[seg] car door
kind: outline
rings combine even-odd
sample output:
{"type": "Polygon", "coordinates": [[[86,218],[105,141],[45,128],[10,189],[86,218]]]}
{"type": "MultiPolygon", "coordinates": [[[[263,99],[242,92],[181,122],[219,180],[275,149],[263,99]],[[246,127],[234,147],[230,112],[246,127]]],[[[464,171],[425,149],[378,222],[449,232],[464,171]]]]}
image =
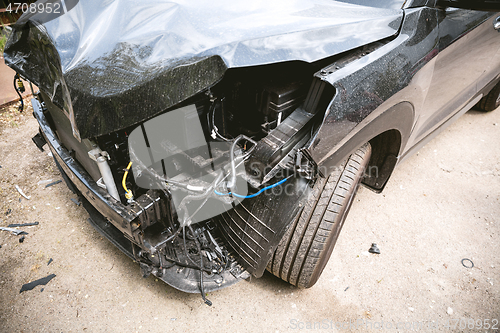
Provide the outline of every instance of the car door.
{"type": "Polygon", "coordinates": [[[485,12],[452,8],[448,8],[439,12],[439,53],[437,57],[430,86],[422,108],[417,114],[419,115],[413,134],[413,142],[419,142],[453,115],[465,107],[471,107],[476,103],[472,99],[482,87],[493,79],[500,71],[500,33],[494,29],[494,23],[500,13],[485,12]]]}

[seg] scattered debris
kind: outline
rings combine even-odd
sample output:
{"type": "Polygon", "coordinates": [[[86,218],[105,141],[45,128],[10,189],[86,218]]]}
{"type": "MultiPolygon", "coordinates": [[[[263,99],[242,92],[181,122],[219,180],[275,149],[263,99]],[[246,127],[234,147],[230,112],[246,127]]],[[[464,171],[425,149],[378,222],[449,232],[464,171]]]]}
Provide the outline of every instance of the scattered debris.
{"type": "Polygon", "coordinates": [[[5,213],[6,216],[10,214],[12,211],[13,210],[9,208],[5,213]]]}
{"type": "Polygon", "coordinates": [[[59,180],[55,181],[46,185],[45,188],[47,188],[60,183],[62,182],[62,180],[59,180]]]}
{"type": "Polygon", "coordinates": [[[26,193],[25,195],[18,185],[15,185],[16,190],[25,198],[28,200],[32,197],[31,196],[27,196],[26,193]]]}
{"type": "Polygon", "coordinates": [[[367,251],[374,254],[380,254],[380,251],[376,244],[377,243],[372,243],[371,248],[367,251]]]}
{"type": "Polygon", "coordinates": [[[345,291],[346,291],[351,287],[347,286],[349,287],[345,288],[344,292],[345,291]]]}
{"type": "Polygon", "coordinates": [[[23,291],[27,291],[31,290],[37,286],[41,285],[45,285],[57,275],[54,274],[50,274],[49,276],[39,279],[23,285],[20,291],[21,294],[23,291]]]}
{"type": "Polygon", "coordinates": [[[447,313],[448,315],[452,315],[453,313],[453,309],[450,307],[447,308],[447,313]]]}
{"type": "Polygon", "coordinates": [[[39,222],[34,222],[32,223],[15,224],[9,224],[8,227],[10,228],[21,227],[34,226],[39,225],[39,222]]]}
{"type": "Polygon", "coordinates": [[[467,258],[465,258],[461,260],[462,265],[467,268],[472,268],[474,267],[474,263],[469,259],[467,258]]]}
{"type": "Polygon", "coordinates": [[[23,243],[25,239],[25,235],[22,235],[21,239],[20,237],[19,239],[19,243],[23,243]]]}
{"type": "Polygon", "coordinates": [[[4,227],[0,227],[0,230],[12,232],[13,234],[17,236],[18,235],[25,235],[29,234],[27,232],[16,229],[4,227]]]}
{"type": "Polygon", "coordinates": [[[450,173],[454,170],[452,168],[442,163],[438,163],[438,167],[442,170],[448,173],[450,173]]]}
{"type": "Polygon", "coordinates": [[[82,203],[78,200],[73,198],[69,199],[78,206],[82,205],[80,204],[82,203]]]}
{"type": "Polygon", "coordinates": [[[415,309],[412,307],[408,307],[408,309],[409,311],[414,312],[415,309]]]}
{"type": "Polygon", "coordinates": [[[49,179],[47,180],[42,180],[37,183],[39,185],[43,185],[53,182],[53,179],[49,179]]]}
{"type": "Polygon", "coordinates": [[[50,258],[47,264],[48,265],[49,265],[54,261],[52,260],[54,259],[50,258]]]}
{"type": "Polygon", "coordinates": [[[44,290],[44,288],[41,288],[40,292],[43,292],[44,290]]]}

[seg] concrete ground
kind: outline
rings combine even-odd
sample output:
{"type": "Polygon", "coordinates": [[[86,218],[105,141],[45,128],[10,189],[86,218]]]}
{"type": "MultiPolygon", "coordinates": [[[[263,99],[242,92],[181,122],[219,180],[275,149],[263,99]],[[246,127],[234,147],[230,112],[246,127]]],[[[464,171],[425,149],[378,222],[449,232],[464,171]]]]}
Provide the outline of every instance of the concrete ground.
{"type": "Polygon", "coordinates": [[[30,140],[37,133],[37,124],[28,111],[21,115],[12,108],[0,114],[0,226],[38,221],[39,225],[24,229],[29,233],[21,244],[18,237],[0,230],[0,332],[166,332],[170,331],[201,332],[279,332],[292,331],[321,332],[378,331],[403,332],[410,331],[495,332],[500,326],[500,241],[500,110],[488,114],[472,110],[397,168],[383,193],[376,194],[364,188],[360,190],[330,261],[318,283],[310,289],[300,291],[269,274],[208,295],[214,306],[205,306],[199,295],[182,293],[151,277],[144,279],[139,275],[139,267],[95,231],[87,222],[86,211],[69,200],[76,197],[62,183],[46,188],[43,181],[61,179],[51,157],[37,149],[30,140]],[[57,276],[46,285],[20,294],[21,285],[53,273],[57,276]],[[368,254],[371,243],[378,243],[381,255],[368,254]],[[473,262],[474,268],[465,268],[461,262],[466,257],[473,262]],[[18,185],[31,199],[21,198],[14,185],[18,185]]]}

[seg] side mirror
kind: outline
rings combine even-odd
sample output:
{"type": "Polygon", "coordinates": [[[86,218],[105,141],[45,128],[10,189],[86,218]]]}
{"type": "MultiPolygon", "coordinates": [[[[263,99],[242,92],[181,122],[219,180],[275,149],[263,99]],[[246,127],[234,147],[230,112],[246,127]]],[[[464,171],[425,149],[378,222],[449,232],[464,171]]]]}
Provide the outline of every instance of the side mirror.
{"type": "Polygon", "coordinates": [[[445,8],[448,7],[452,7],[464,9],[484,11],[500,11],[500,0],[436,0],[436,6],[445,8]]]}

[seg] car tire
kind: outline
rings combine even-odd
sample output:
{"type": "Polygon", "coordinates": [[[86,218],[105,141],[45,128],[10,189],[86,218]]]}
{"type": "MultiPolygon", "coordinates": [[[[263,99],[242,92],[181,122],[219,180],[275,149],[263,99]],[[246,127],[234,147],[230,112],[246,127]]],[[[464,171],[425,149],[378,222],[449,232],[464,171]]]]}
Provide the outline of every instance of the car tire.
{"type": "Polygon", "coordinates": [[[487,95],[482,98],[478,104],[480,110],[482,111],[489,112],[494,110],[500,107],[500,81],[487,95]]]}
{"type": "Polygon", "coordinates": [[[329,259],[365,171],[371,156],[371,146],[367,143],[350,156],[340,167],[327,178],[319,178],[314,185],[310,198],[288,229],[279,244],[267,268],[271,273],[297,287],[308,288],[314,285],[317,281],[329,259]]]}

